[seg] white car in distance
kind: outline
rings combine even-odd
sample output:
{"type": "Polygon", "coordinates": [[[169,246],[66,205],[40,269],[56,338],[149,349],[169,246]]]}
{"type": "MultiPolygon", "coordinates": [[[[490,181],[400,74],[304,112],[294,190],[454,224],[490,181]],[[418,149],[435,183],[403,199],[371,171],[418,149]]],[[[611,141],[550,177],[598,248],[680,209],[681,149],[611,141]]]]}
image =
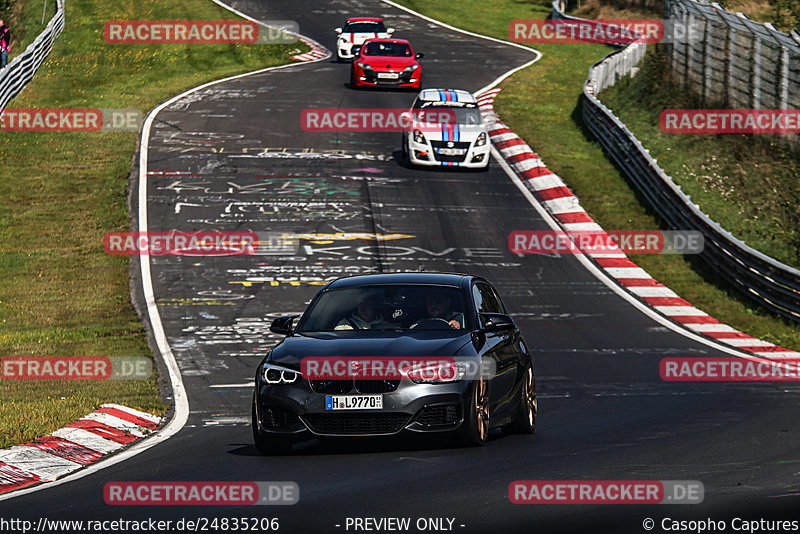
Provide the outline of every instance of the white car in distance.
{"type": "Polygon", "coordinates": [[[344,27],[336,28],[335,31],[338,35],[337,40],[337,61],[341,62],[358,56],[361,47],[367,39],[376,39],[378,38],[389,39],[394,32],[394,28],[387,29],[382,19],[373,17],[359,17],[347,19],[344,27]]]}

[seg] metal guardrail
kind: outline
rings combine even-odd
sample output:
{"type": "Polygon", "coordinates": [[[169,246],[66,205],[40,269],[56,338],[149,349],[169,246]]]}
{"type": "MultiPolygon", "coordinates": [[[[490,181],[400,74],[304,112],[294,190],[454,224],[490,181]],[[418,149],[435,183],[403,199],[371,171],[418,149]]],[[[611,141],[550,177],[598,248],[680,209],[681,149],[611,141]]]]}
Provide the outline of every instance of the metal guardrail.
{"type": "MultiPolygon", "coordinates": [[[[728,232],[700,210],[660,167],[641,143],[627,128],[597,97],[600,92],[631,71],[635,65],[644,55],[644,43],[635,43],[607,56],[591,68],[583,89],[582,112],[584,123],[620,169],[667,225],[673,230],[693,230],[702,232],[705,238],[705,249],[698,257],[745,295],[770,310],[800,323],[800,271],[751,248],[728,232]]],[[[558,0],[552,3],[553,18],[570,18],[561,11],[558,0]]]]}
{"type": "Polygon", "coordinates": [[[0,112],[4,109],[10,100],[17,96],[22,89],[29,83],[40,66],[51,50],[56,37],[60,34],[64,26],[64,0],[57,0],[57,12],[49,22],[47,26],[27,48],[10,62],[5,69],[0,70],[0,112]]]}

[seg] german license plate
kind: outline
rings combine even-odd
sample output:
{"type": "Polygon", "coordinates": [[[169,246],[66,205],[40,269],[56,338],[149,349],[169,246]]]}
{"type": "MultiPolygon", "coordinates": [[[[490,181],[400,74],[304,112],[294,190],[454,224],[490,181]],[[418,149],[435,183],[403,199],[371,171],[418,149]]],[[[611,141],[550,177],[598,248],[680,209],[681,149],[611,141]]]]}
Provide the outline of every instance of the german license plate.
{"type": "Polygon", "coordinates": [[[466,151],[465,149],[453,148],[439,148],[436,153],[443,155],[455,156],[464,155],[466,151]]]}
{"type": "Polygon", "coordinates": [[[367,409],[380,410],[383,408],[382,403],[382,395],[328,395],[326,398],[326,410],[350,410],[367,409]]]}
{"type": "Polygon", "coordinates": [[[385,73],[381,72],[376,75],[380,79],[396,79],[400,78],[398,73],[385,73]]]}

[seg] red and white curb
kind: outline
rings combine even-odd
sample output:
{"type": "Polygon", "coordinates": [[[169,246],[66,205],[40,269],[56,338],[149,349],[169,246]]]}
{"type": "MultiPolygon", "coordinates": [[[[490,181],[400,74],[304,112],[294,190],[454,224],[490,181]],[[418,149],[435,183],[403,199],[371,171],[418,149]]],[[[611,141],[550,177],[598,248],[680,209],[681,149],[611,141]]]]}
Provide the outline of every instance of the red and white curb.
{"type": "Polygon", "coordinates": [[[299,40],[310,47],[311,47],[311,51],[293,56],[291,59],[298,61],[312,61],[324,59],[332,56],[332,53],[320,44],[304,36],[298,36],[299,40]]]}
{"type": "Polygon", "coordinates": [[[106,455],[115,452],[153,432],[163,420],[159,417],[117,404],[103,404],[98,410],[49,435],[20,446],[0,450],[0,495],[36,484],[53,481],[99,460],[106,455]]]}
{"type": "MultiPolygon", "coordinates": [[[[620,249],[619,253],[587,254],[601,269],[629,292],[658,312],[692,331],[734,348],[758,357],[778,359],[784,358],[800,358],[800,352],[793,351],[753,337],[720,322],[682,298],[652,277],[632,261],[620,249]]],[[[501,88],[496,88],[481,94],[477,99],[484,117],[493,124],[489,131],[490,139],[505,160],[548,213],[554,217],[565,231],[604,231],[582,208],[578,199],[558,176],[547,168],[535,152],[518,136],[500,121],[493,109],[493,102],[501,88]]]]}

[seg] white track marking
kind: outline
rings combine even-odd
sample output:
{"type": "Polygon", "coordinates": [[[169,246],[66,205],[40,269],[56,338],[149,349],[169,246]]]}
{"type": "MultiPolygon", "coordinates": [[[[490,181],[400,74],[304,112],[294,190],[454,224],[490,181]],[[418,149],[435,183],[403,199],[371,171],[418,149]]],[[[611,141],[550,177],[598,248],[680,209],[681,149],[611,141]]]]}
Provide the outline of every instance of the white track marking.
{"type": "Polygon", "coordinates": [[[35,475],[44,480],[49,481],[81,468],[80,464],[49,453],[35,447],[23,446],[16,446],[9,449],[0,451],[0,462],[2,462],[35,475]]]}
{"type": "Polygon", "coordinates": [[[101,404],[101,408],[113,408],[155,423],[161,423],[162,418],[154,415],[131,408],[116,404],[109,403],[105,404],[101,404]]]}
{"type": "Polygon", "coordinates": [[[146,435],[143,431],[145,429],[135,424],[109,414],[94,412],[80,419],[83,420],[89,420],[98,422],[124,432],[127,432],[137,437],[143,437],[146,435]]]}
{"type": "Polygon", "coordinates": [[[52,435],[72,442],[84,447],[103,454],[108,454],[117,450],[123,447],[123,445],[112,440],[105,438],[81,428],[67,428],[56,430],[52,435]]]}
{"type": "Polygon", "coordinates": [[[639,297],[667,297],[678,298],[677,294],[669,288],[665,287],[637,286],[631,286],[627,289],[639,297]]]}

